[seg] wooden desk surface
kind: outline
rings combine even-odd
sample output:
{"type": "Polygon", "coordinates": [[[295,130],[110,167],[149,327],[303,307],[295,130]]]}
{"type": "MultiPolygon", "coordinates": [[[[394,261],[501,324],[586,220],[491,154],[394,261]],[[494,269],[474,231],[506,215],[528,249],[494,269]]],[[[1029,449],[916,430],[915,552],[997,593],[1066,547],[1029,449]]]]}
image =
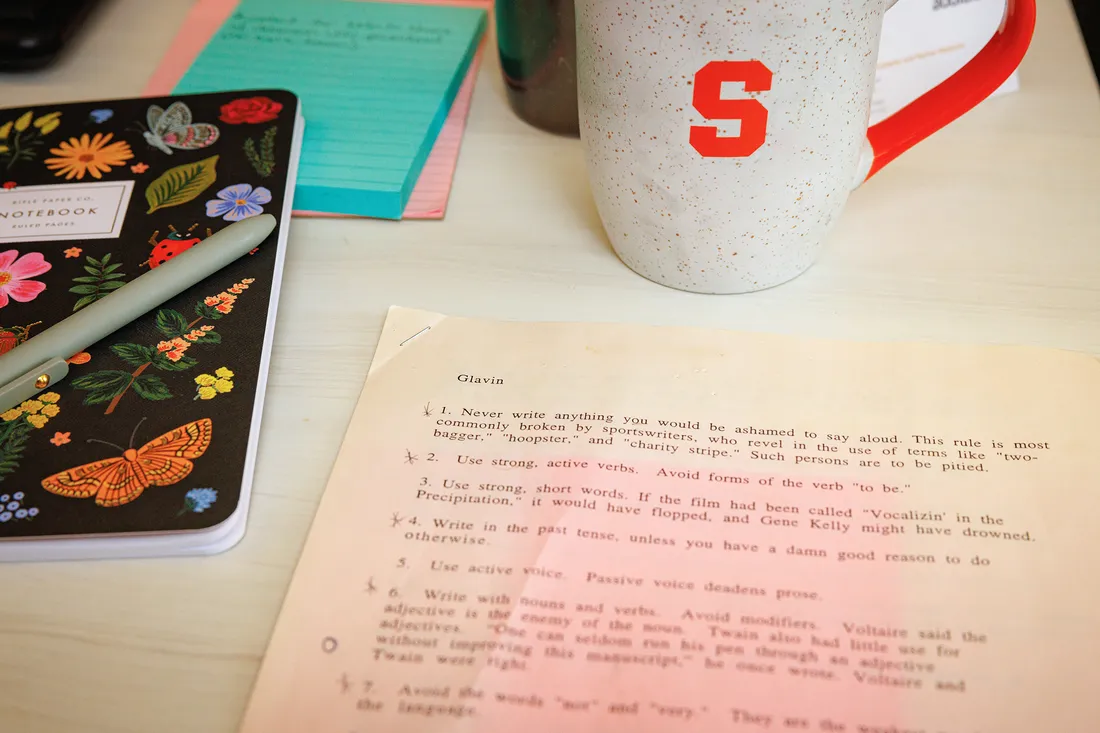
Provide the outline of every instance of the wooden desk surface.
{"type": "MultiPolygon", "coordinates": [[[[211,558],[0,566],[0,732],[13,733],[234,733],[281,601],[366,371],[385,311],[392,304],[502,319],[634,321],[801,333],[832,337],[1027,343],[1100,353],[1100,99],[1067,0],[1040,0],[1038,35],[1021,70],[1022,91],[987,103],[904,156],[856,193],[819,264],[801,277],[776,289],[750,295],[698,296],[669,290],[640,278],[619,263],[606,242],[587,188],[579,142],[535,132],[508,112],[494,54],[488,53],[478,84],[447,217],[443,222],[332,221],[297,219],[293,222],[248,535],[235,549],[211,558]]],[[[64,63],[45,74],[0,76],[2,106],[138,94],[190,5],[189,0],[113,0],[64,63]]]]}

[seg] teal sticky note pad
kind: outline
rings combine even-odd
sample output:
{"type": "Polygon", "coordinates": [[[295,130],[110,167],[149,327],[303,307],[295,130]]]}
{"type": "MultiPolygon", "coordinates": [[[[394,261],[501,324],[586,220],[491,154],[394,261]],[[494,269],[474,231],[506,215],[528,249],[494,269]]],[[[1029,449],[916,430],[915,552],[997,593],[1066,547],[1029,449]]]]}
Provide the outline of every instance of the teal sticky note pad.
{"type": "Polygon", "coordinates": [[[179,94],[236,89],[283,88],[298,94],[306,123],[294,204],[294,210],[400,219],[409,198],[472,59],[486,25],[486,12],[479,8],[345,0],[242,0],[233,14],[215,34],[173,91],[179,94]]]}

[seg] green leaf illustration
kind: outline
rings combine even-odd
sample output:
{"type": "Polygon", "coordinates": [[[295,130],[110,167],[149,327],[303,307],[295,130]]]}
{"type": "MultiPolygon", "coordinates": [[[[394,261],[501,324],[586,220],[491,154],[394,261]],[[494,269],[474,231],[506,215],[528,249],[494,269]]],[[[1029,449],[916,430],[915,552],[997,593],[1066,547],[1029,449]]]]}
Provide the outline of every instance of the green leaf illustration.
{"type": "Polygon", "coordinates": [[[14,472],[18,469],[31,429],[24,419],[20,418],[5,425],[5,429],[0,437],[0,477],[8,475],[14,472]]]}
{"type": "Polygon", "coordinates": [[[180,337],[189,330],[187,319],[177,311],[172,309],[160,309],[156,316],[156,327],[162,333],[171,338],[180,337]]]}
{"type": "Polygon", "coordinates": [[[132,366],[140,366],[152,361],[157,353],[153,349],[136,344],[128,343],[121,343],[110,346],[110,350],[124,361],[132,366]]]}
{"type": "Polygon", "coordinates": [[[81,403],[85,405],[92,405],[108,403],[112,401],[115,397],[122,393],[123,387],[113,389],[102,389],[90,390],[81,403]]]}
{"type": "Polygon", "coordinates": [[[215,155],[209,158],[173,167],[151,182],[146,189],[145,196],[150,207],[146,213],[152,213],[163,208],[180,205],[193,200],[214,183],[216,176],[215,166],[219,156],[215,155]]]}
{"type": "Polygon", "coordinates": [[[131,375],[127,372],[116,370],[103,370],[84,375],[72,381],[71,386],[88,392],[83,401],[84,405],[102,404],[110,401],[125,390],[131,379],[131,375]]]}
{"type": "Polygon", "coordinates": [[[131,375],[126,372],[118,370],[102,370],[84,375],[70,382],[71,386],[82,390],[104,389],[124,386],[129,380],[131,375]]]}
{"type": "Polygon", "coordinates": [[[275,136],[278,129],[273,125],[265,131],[261,139],[259,151],[258,151],[254,140],[250,138],[246,139],[244,146],[246,158],[260,176],[265,178],[270,176],[273,172],[276,164],[275,153],[275,136]]]}
{"type": "Polygon", "coordinates": [[[205,344],[219,344],[222,340],[221,335],[215,331],[205,331],[201,337],[195,339],[194,343],[205,344]]]}
{"type": "Polygon", "coordinates": [[[200,301],[200,302],[196,304],[195,311],[196,315],[202,318],[212,320],[217,320],[223,317],[224,314],[217,311],[212,307],[205,305],[205,303],[200,301]]]}
{"type": "Polygon", "coordinates": [[[87,255],[84,270],[90,274],[72,278],[73,283],[78,283],[70,288],[69,292],[82,296],[76,302],[73,307],[74,312],[104,297],[114,290],[123,286],[126,274],[114,271],[120,267],[121,263],[107,264],[111,256],[108,252],[101,261],[87,255]]]}
{"type": "Polygon", "coordinates": [[[70,288],[69,291],[75,294],[84,295],[92,294],[98,292],[98,286],[91,284],[82,284],[70,288]]]}
{"type": "Polygon", "coordinates": [[[173,396],[167,386],[159,377],[152,375],[142,375],[135,377],[131,386],[136,394],[143,399],[158,401],[169,399],[173,396]]]}

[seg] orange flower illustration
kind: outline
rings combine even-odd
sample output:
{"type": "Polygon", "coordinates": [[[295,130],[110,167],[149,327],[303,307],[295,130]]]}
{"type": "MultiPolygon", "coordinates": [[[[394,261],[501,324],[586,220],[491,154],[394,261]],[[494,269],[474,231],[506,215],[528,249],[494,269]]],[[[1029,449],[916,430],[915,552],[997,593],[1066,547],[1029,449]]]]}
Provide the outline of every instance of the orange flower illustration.
{"type": "Polygon", "coordinates": [[[148,165],[142,162],[138,162],[140,163],[135,164],[130,167],[132,172],[136,174],[141,174],[147,171],[149,167],[148,165]]]}
{"type": "Polygon", "coordinates": [[[191,343],[181,338],[176,337],[169,341],[162,341],[157,344],[157,348],[158,352],[165,353],[165,357],[172,362],[178,362],[182,357],[191,343]]]}
{"type": "Polygon", "coordinates": [[[209,296],[204,299],[204,303],[218,312],[224,314],[231,312],[233,305],[237,299],[237,295],[231,294],[235,290],[239,293],[241,287],[247,287],[240,284],[236,284],[228,290],[231,292],[224,291],[215,296],[209,296]]]}
{"type": "Polygon", "coordinates": [[[79,352],[67,359],[66,358],[67,363],[78,365],[88,363],[91,359],[91,355],[87,352],[79,352]]]}
{"type": "Polygon", "coordinates": [[[61,446],[71,442],[71,432],[63,432],[57,431],[49,442],[56,446],[61,446]]]}
{"type": "Polygon", "coordinates": [[[74,137],[60,143],[59,148],[51,148],[50,152],[57,156],[45,160],[47,168],[54,171],[55,176],[65,176],[66,180],[76,179],[82,180],[87,173],[96,179],[101,179],[103,173],[110,172],[112,166],[122,166],[124,162],[133,158],[133,153],[128,143],[122,140],[110,143],[113,133],[97,133],[91,138],[86,132],[79,139],[74,137]]]}
{"type": "Polygon", "coordinates": [[[82,249],[78,247],[72,247],[64,250],[65,258],[74,258],[79,257],[82,252],[82,249]]]}

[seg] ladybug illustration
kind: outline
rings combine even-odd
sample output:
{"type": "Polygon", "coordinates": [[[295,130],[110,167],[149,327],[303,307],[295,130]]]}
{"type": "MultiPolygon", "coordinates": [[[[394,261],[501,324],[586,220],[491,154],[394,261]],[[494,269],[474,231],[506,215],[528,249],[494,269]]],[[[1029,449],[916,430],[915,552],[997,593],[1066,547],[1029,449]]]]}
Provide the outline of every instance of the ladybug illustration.
{"type": "Polygon", "coordinates": [[[31,328],[42,323],[40,322],[35,322],[26,326],[4,327],[0,327],[0,355],[7,353],[29,338],[31,328]]]}
{"type": "MultiPolygon", "coordinates": [[[[192,235],[193,230],[199,226],[195,223],[185,233],[181,233],[169,224],[170,234],[162,240],[158,240],[159,230],[155,231],[148,241],[153,248],[149,258],[144,264],[148,264],[151,269],[157,267],[169,259],[190,248],[203,239],[192,235]]],[[[211,236],[212,232],[208,227],[205,232],[207,237],[211,236]]]]}

